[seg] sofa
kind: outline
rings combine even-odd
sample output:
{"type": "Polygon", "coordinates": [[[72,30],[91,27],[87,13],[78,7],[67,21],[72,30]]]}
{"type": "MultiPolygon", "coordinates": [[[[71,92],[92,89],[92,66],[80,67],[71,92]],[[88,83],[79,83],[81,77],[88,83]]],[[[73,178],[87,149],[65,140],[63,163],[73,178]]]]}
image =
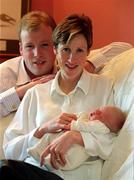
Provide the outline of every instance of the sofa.
{"type": "Polygon", "coordinates": [[[14,112],[9,115],[0,119],[0,159],[4,159],[4,155],[2,147],[4,134],[5,129],[6,129],[13,118],[15,114],[15,112],[14,112]]]}
{"type": "Polygon", "coordinates": [[[130,180],[134,179],[134,48],[133,48],[129,50],[128,50],[114,58],[103,68],[102,73],[113,78],[114,82],[114,92],[115,104],[125,112],[127,116],[126,117],[126,121],[117,138],[113,149],[111,154],[108,160],[105,161],[102,171],[102,180],[130,180]]]}
{"type": "MultiPolygon", "coordinates": [[[[109,62],[106,64],[101,73],[112,78],[113,78],[114,84],[114,90],[115,104],[125,112],[127,116],[126,119],[125,123],[122,128],[116,140],[115,145],[112,152],[110,156],[104,163],[104,165],[102,171],[102,176],[101,180],[132,180],[134,177],[134,123],[134,48],[131,49],[126,51],[115,57],[109,62]]],[[[4,156],[2,150],[3,133],[5,129],[13,117],[14,113],[0,120],[0,159],[5,157],[4,156]]]]}

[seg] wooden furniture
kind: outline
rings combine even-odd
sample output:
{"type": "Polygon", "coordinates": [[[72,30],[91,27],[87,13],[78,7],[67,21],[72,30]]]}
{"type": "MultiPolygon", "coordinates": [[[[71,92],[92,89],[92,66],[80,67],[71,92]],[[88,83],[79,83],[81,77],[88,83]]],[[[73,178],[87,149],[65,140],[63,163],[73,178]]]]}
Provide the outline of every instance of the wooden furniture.
{"type": "Polygon", "coordinates": [[[0,52],[0,63],[1,63],[9,59],[13,58],[17,56],[19,56],[19,54],[1,54],[0,52]]]}

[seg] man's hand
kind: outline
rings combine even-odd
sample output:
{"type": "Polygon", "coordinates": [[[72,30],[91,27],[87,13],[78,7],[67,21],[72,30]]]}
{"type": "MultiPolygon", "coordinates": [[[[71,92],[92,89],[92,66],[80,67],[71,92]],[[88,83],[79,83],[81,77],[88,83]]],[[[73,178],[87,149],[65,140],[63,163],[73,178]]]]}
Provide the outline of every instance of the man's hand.
{"type": "Polygon", "coordinates": [[[85,63],[85,69],[90,73],[95,73],[95,66],[92,64],[93,63],[87,60],[85,63]]]}
{"type": "Polygon", "coordinates": [[[23,85],[16,87],[16,92],[17,92],[20,99],[22,99],[25,94],[27,90],[38,84],[45,83],[54,78],[55,76],[55,74],[49,74],[51,75],[47,75],[33,79],[32,81],[23,85]]]}

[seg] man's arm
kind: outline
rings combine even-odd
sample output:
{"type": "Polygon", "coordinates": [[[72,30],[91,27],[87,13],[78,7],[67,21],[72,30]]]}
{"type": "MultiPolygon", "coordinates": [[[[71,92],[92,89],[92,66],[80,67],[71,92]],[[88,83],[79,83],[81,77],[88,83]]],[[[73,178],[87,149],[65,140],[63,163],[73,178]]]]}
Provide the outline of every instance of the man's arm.
{"type": "Polygon", "coordinates": [[[19,106],[20,102],[24,96],[27,90],[36,85],[37,84],[39,84],[47,82],[55,77],[55,74],[51,74],[49,75],[43,76],[33,80],[32,81],[25,84],[17,87],[13,87],[0,94],[0,118],[9,114],[12,112],[17,110],[19,106]]]}

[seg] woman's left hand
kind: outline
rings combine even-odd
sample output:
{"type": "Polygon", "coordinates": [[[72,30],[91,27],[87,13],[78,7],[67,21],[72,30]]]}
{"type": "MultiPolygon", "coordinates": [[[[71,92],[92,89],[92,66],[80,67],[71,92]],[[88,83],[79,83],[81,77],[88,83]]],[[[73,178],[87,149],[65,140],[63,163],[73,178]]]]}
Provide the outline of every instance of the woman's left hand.
{"type": "Polygon", "coordinates": [[[41,163],[40,161],[41,166],[43,165],[45,160],[44,160],[47,155],[50,154],[51,159],[50,160],[50,161],[52,165],[55,169],[58,169],[58,164],[61,164],[61,166],[64,166],[66,163],[65,155],[66,153],[70,148],[73,144],[78,144],[82,146],[84,146],[83,140],[81,134],[79,132],[75,131],[66,131],[65,133],[56,139],[49,145],[48,146],[44,151],[41,156],[41,163]]]}

